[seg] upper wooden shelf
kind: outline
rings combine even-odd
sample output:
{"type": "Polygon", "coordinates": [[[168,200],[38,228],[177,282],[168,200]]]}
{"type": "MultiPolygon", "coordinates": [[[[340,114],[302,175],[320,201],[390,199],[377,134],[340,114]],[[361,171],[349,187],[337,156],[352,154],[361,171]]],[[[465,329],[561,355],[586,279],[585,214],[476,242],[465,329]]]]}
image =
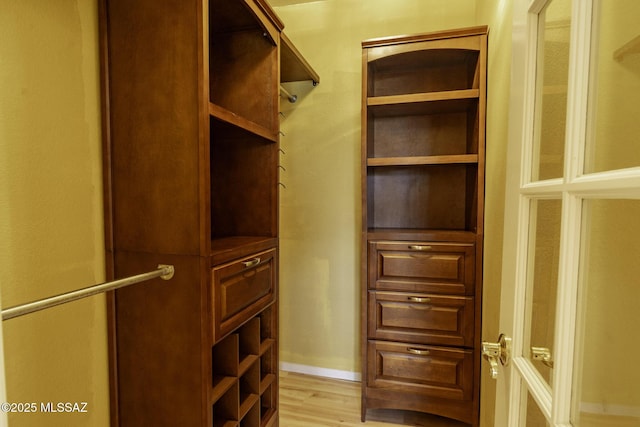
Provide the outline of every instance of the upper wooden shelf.
{"type": "Polygon", "coordinates": [[[319,76],[285,34],[281,32],[281,74],[280,79],[281,83],[311,80],[314,86],[318,84],[320,80],[320,76],[319,76]]]}
{"type": "Polygon", "coordinates": [[[464,90],[459,90],[435,92],[410,94],[395,95],[371,97],[368,98],[367,102],[369,106],[400,104],[423,102],[428,102],[463,99],[478,98],[479,94],[479,89],[466,89],[464,90]]]}
{"type": "Polygon", "coordinates": [[[478,162],[478,154],[464,154],[462,155],[449,155],[427,156],[388,157],[374,158],[367,159],[367,166],[401,166],[424,165],[451,164],[473,164],[478,162]]]}
{"type": "Polygon", "coordinates": [[[630,54],[636,54],[640,53],[640,35],[639,35],[615,51],[613,55],[614,59],[618,61],[623,61],[624,57],[630,54]]]}
{"type": "Polygon", "coordinates": [[[478,101],[479,97],[479,89],[466,89],[461,90],[398,95],[370,97],[367,98],[367,104],[372,113],[376,116],[411,115],[440,113],[459,112],[466,111],[478,101]]]}
{"type": "Polygon", "coordinates": [[[213,103],[209,103],[209,115],[221,121],[237,127],[239,129],[249,132],[272,142],[277,142],[277,133],[241,116],[218,105],[213,103]]]}

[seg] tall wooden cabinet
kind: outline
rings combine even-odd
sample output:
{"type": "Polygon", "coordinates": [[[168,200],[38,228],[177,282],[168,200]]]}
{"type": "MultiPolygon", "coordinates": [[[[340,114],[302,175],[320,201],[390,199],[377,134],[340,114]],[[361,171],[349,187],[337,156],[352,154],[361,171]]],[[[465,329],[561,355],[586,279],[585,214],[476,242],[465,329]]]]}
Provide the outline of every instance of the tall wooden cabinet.
{"type": "Polygon", "coordinates": [[[435,33],[367,40],[363,42],[362,129],[362,368],[362,420],[370,408],[390,408],[426,412],[459,420],[477,426],[479,402],[484,184],[487,27],[476,27],[435,33]]]}
{"type": "Polygon", "coordinates": [[[264,0],[100,0],[103,91],[105,215],[108,276],[117,278],[155,269],[158,264],[174,264],[175,276],[168,282],[155,280],[116,291],[109,299],[109,312],[112,397],[112,426],[220,426],[265,427],[278,425],[278,187],[280,47],[283,24],[264,0]]]}

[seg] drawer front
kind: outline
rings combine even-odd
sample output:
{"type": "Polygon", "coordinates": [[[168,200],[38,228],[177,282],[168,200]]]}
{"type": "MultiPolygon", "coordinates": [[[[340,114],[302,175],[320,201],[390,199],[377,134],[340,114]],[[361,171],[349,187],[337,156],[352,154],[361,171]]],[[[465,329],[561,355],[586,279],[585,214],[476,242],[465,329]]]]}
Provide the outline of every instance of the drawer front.
{"type": "Polygon", "coordinates": [[[474,326],[474,301],[473,297],[457,296],[446,296],[430,294],[418,294],[376,291],[369,291],[368,299],[369,309],[369,338],[374,339],[457,346],[473,346],[474,326]]]}
{"type": "Polygon", "coordinates": [[[393,389],[430,397],[457,400],[471,400],[473,384],[473,351],[462,349],[373,341],[369,341],[368,347],[368,367],[367,382],[369,387],[393,389]]]}
{"type": "Polygon", "coordinates": [[[470,295],[474,293],[475,269],[475,248],[473,243],[411,242],[371,242],[369,248],[369,287],[378,290],[391,290],[413,292],[423,292],[470,295]]]}
{"type": "Polygon", "coordinates": [[[253,316],[274,300],[276,280],[276,249],[271,249],[234,262],[212,268],[212,298],[214,333],[215,341],[253,316]]]}

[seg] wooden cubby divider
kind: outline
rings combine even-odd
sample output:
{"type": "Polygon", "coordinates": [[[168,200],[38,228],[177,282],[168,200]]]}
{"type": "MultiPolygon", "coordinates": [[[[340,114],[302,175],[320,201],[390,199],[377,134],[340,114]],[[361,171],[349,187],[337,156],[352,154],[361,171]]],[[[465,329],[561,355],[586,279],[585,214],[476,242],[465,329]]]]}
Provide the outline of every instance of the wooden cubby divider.
{"type": "Polygon", "coordinates": [[[238,399],[239,397],[237,380],[215,403],[213,406],[213,414],[214,426],[227,426],[228,421],[238,421],[238,410],[239,404],[238,399]]]}
{"type": "Polygon", "coordinates": [[[275,395],[277,388],[274,383],[269,385],[261,394],[261,426],[266,424],[265,423],[272,418],[276,411],[276,399],[275,395]]]}
{"type": "Polygon", "coordinates": [[[277,413],[277,374],[275,322],[276,309],[271,305],[213,346],[212,352],[213,364],[213,386],[211,396],[213,411],[213,425],[225,427],[237,426],[252,427],[263,427],[269,425],[277,413]]]}

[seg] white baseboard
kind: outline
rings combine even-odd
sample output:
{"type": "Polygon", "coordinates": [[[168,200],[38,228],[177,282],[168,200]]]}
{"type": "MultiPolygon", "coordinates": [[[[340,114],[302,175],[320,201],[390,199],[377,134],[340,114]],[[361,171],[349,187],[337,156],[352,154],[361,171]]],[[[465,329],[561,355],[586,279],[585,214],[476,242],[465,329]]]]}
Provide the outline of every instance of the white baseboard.
{"type": "Polygon", "coordinates": [[[629,417],[640,418],[640,407],[635,406],[621,405],[597,403],[585,402],[581,402],[580,407],[581,412],[593,414],[629,417]]]}
{"type": "Polygon", "coordinates": [[[361,374],[357,372],[339,370],[292,363],[284,362],[280,362],[280,369],[284,371],[304,374],[323,377],[345,380],[359,382],[361,381],[361,374]]]}

